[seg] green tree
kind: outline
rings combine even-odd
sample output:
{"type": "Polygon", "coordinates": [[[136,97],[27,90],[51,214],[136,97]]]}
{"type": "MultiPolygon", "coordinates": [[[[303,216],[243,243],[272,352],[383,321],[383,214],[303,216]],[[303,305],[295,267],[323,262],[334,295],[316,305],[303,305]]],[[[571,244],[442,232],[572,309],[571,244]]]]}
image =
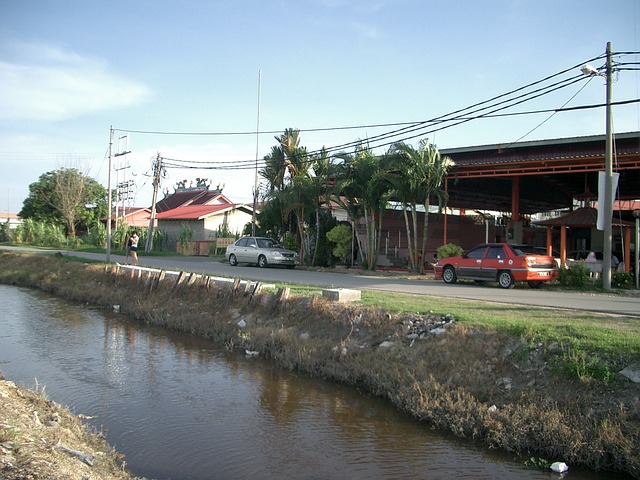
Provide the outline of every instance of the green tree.
{"type": "Polygon", "coordinates": [[[339,185],[340,195],[335,200],[348,211],[354,221],[364,218],[366,227],[366,247],[363,252],[364,259],[370,270],[375,270],[380,243],[381,234],[382,218],[392,191],[391,184],[387,181],[388,173],[383,157],[376,156],[365,144],[359,144],[353,154],[341,154],[337,156],[344,161],[342,177],[339,185]]]}
{"type": "Polygon", "coordinates": [[[441,156],[437,148],[425,139],[421,141],[417,149],[410,145],[401,142],[393,145],[388,152],[388,157],[391,163],[395,165],[394,171],[389,177],[394,187],[394,196],[398,198],[402,204],[407,232],[409,256],[414,272],[423,273],[424,267],[424,261],[417,261],[421,258],[424,260],[428,235],[428,217],[432,196],[437,199],[440,211],[445,203],[445,193],[442,187],[444,179],[452,163],[451,158],[441,156]],[[422,245],[418,246],[419,229],[418,220],[418,205],[422,205],[424,212],[422,231],[422,245]]]}
{"type": "Polygon", "coordinates": [[[30,184],[28,195],[19,214],[22,218],[64,225],[68,236],[75,237],[77,227],[87,231],[90,225],[106,216],[107,212],[106,203],[106,189],[94,180],[73,168],[63,168],[41,175],[38,181],[30,184]]]}
{"type": "Polygon", "coordinates": [[[332,254],[344,262],[348,264],[347,259],[351,252],[352,232],[350,226],[343,224],[338,224],[325,234],[329,241],[335,244],[332,254]]]}
{"type": "MultiPolygon", "coordinates": [[[[295,186],[299,179],[308,177],[310,165],[306,148],[300,146],[299,129],[286,129],[283,135],[274,137],[279,144],[271,148],[271,153],[264,157],[265,167],[258,173],[268,181],[267,191],[264,198],[267,202],[272,203],[271,208],[281,207],[282,226],[276,230],[283,232],[289,231],[297,235],[301,262],[304,262],[305,255],[304,240],[306,199],[301,189],[295,186]]],[[[268,216],[272,219],[278,217],[272,213],[268,216]]]]}

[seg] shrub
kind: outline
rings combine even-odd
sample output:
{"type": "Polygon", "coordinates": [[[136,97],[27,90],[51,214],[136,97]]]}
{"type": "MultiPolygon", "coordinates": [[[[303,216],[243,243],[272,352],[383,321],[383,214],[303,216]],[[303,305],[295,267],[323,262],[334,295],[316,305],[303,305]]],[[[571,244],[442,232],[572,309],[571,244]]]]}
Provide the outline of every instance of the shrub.
{"type": "Polygon", "coordinates": [[[104,248],[106,247],[106,226],[100,222],[95,222],[93,226],[90,228],[88,236],[88,242],[92,245],[104,248]]]}
{"type": "Polygon", "coordinates": [[[612,272],[612,286],[615,288],[620,288],[627,289],[633,287],[633,278],[631,274],[626,272],[612,272]]]}
{"type": "Polygon", "coordinates": [[[585,267],[581,263],[576,263],[569,268],[563,267],[559,270],[558,281],[561,286],[572,288],[583,288],[589,279],[589,273],[585,267]]]}
{"type": "Polygon", "coordinates": [[[7,242],[11,241],[12,237],[12,233],[10,227],[9,228],[9,223],[8,221],[0,225],[0,242],[7,242]]]}
{"type": "Polygon", "coordinates": [[[439,259],[444,258],[452,257],[461,255],[463,253],[463,249],[459,246],[451,243],[438,247],[436,251],[439,259]]]}
{"type": "Polygon", "coordinates": [[[338,225],[331,229],[326,235],[327,239],[334,244],[332,254],[342,262],[347,263],[347,259],[351,252],[352,232],[349,226],[342,224],[343,225],[338,225]]]}
{"type": "Polygon", "coordinates": [[[296,237],[293,233],[289,232],[286,232],[284,238],[283,246],[288,249],[294,251],[298,252],[299,251],[298,244],[296,237]]]}

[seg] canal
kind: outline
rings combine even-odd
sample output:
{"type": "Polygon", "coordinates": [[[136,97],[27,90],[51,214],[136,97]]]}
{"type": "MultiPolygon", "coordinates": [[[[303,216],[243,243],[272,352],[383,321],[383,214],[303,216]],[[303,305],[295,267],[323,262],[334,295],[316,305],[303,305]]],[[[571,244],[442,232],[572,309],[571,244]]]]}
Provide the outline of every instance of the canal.
{"type": "MultiPolygon", "coordinates": [[[[0,370],[6,378],[28,388],[45,387],[48,398],[68,406],[73,413],[92,416],[91,425],[103,430],[107,441],[125,455],[128,468],[136,475],[159,479],[349,479],[539,479],[560,478],[556,473],[528,468],[512,456],[495,452],[438,433],[402,414],[383,401],[348,387],[280,370],[258,356],[229,352],[208,341],[173,331],[142,325],[114,312],[71,303],[34,290],[0,285],[0,370]]],[[[563,478],[593,480],[614,477],[572,468],[563,478]]]]}

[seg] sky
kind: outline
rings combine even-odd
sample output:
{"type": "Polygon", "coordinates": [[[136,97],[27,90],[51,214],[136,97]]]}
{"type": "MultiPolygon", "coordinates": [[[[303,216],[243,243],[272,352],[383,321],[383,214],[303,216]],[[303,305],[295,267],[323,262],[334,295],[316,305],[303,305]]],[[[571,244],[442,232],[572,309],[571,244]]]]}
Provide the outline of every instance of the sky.
{"type": "MultiPolygon", "coordinates": [[[[32,184],[43,174],[61,168],[75,168],[108,187],[109,145],[113,129],[111,186],[131,181],[133,198],[126,205],[149,207],[152,202],[152,164],[155,158],[178,159],[192,168],[166,168],[158,199],[174,191],[177,181],[205,178],[235,203],[252,203],[255,180],[255,160],[268,154],[285,128],[300,128],[300,144],[310,151],[373,139],[406,123],[426,121],[463,109],[565,71],[579,76],[579,65],[604,54],[609,41],[614,52],[640,52],[640,2],[634,0],[260,0],[124,1],[48,0],[0,0],[0,212],[19,212],[32,184]]],[[[480,118],[395,138],[416,145],[425,137],[440,149],[605,134],[604,107],[572,111],[480,118]]],[[[514,107],[509,112],[527,112],[605,103],[606,87],[601,76],[582,81],[514,107]]],[[[615,74],[611,85],[613,102],[640,99],[640,71],[625,70],[615,74]]],[[[640,103],[613,107],[614,133],[640,131],[640,103]]],[[[615,60],[640,63],[640,54],[630,54],[615,60]]],[[[388,146],[372,143],[375,153],[383,153],[388,146]]],[[[593,65],[601,68],[605,61],[599,57],[593,65]]]]}

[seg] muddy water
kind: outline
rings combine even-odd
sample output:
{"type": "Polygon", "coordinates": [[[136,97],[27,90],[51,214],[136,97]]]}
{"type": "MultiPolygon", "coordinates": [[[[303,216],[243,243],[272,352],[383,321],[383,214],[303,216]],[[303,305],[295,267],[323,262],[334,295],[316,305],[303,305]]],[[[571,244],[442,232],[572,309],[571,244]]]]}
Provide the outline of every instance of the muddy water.
{"type": "MultiPolygon", "coordinates": [[[[409,419],[384,402],[350,388],[281,371],[259,357],[228,353],[207,341],[171,331],[143,326],[118,315],[68,303],[30,290],[0,285],[0,369],[7,378],[27,387],[46,386],[47,397],[69,406],[73,412],[96,416],[92,424],[105,430],[107,440],[126,456],[128,467],[134,474],[159,479],[434,479],[466,478],[471,479],[547,479],[560,477],[550,471],[532,470],[510,456],[493,453],[438,433],[409,419]]],[[[565,479],[602,479],[614,477],[571,469],[565,479]]]]}

